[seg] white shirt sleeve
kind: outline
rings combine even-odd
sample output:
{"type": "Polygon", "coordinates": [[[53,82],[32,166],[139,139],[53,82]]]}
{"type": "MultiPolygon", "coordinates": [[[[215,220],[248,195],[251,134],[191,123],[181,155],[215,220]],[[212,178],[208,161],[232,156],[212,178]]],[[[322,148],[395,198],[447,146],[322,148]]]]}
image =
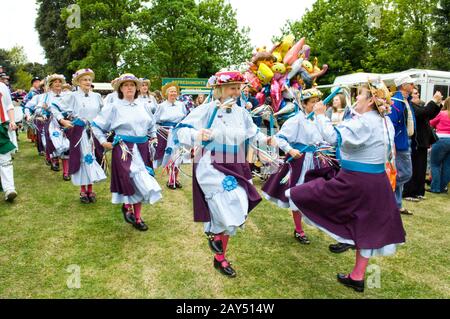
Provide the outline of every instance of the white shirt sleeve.
{"type": "Polygon", "coordinates": [[[304,116],[301,114],[299,114],[287,120],[282,126],[279,132],[275,136],[275,140],[278,146],[283,152],[288,153],[293,149],[290,143],[296,140],[298,133],[299,125],[298,121],[300,116],[304,116]]]}
{"type": "Polygon", "coordinates": [[[111,104],[107,104],[101,111],[93,121],[93,132],[96,137],[101,144],[105,143],[107,140],[105,133],[111,131],[112,124],[115,114],[115,107],[111,104]]]}

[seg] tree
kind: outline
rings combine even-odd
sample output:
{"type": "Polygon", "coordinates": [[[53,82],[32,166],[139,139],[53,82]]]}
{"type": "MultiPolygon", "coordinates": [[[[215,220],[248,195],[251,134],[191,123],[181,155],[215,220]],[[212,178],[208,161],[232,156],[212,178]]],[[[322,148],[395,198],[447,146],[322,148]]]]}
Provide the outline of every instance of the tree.
{"type": "MultiPolygon", "coordinates": [[[[88,48],[86,54],[82,58],[73,60],[68,66],[72,69],[76,69],[88,67],[93,69],[96,74],[96,80],[103,81],[109,81],[113,78],[117,77],[119,69],[123,68],[126,64],[123,58],[123,53],[126,49],[131,34],[135,33],[134,23],[136,20],[136,14],[141,8],[141,0],[76,0],[81,10],[81,25],[79,28],[71,29],[68,33],[72,50],[75,52],[88,48]]],[[[68,17],[67,11],[62,17],[68,17]]]]}
{"type": "Polygon", "coordinates": [[[433,11],[433,18],[435,21],[435,26],[434,31],[432,35],[434,43],[433,43],[431,59],[431,65],[436,68],[442,70],[450,71],[450,4],[450,0],[442,0],[439,2],[439,6],[436,6],[433,11]]]}
{"type": "Polygon", "coordinates": [[[28,91],[29,90],[31,85],[31,81],[33,77],[30,73],[26,71],[21,68],[17,71],[16,76],[17,80],[12,85],[15,90],[20,89],[28,91]]]}
{"type": "Polygon", "coordinates": [[[289,22],[282,30],[284,34],[291,33],[295,35],[297,39],[305,36],[307,40],[307,44],[311,46],[311,57],[317,56],[321,64],[325,63],[329,65],[329,70],[325,76],[319,80],[322,82],[332,82],[335,76],[342,74],[360,71],[363,67],[362,63],[365,59],[367,52],[367,40],[368,35],[367,16],[367,9],[364,1],[356,0],[318,0],[313,5],[312,10],[308,10],[300,21],[289,22]]]}
{"type": "Polygon", "coordinates": [[[16,79],[17,66],[13,65],[12,63],[9,51],[4,49],[0,49],[0,65],[2,66],[3,72],[7,73],[10,77],[10,82],[14,82],[16,79]]]}
{"type": "Polygon", "coordinates": [[[203,49],[198,76],[203,77],[208,77],[224,67],[238,64],[248,59],[251,54],[252,48],[250,44],[249,34],[249,28],[239,28],[236,16],[236,12],[230,4],[222,0],[204,0],[199,3],[199,18],[200,20],[199,33],[201,40],[201,48],[203,49]]]}
{"type": "Polygon", "coordinates": [[[68,32],[63,14],[64,9],[75,2],[72,0],[36,0],[39,6],[38,13],[35,24],[36,30],[38,31],[40,43],[44,49],[45,55],[49,65],[52,66],[54,72],[64,74],[69,80],[75,69],[70,67],[70,62],[81,59],[86,55],[89,44],[72,48],[68,36],[68,32]]]}
{"type": "Polygon", "coordinates": [[[125,57],[131,69],[140,70],[152,77],[156,76],[169,77],[208,77],[222,68],[230,65],[239,63],[247,59],[251,52],[248,30],[239,28],[236,19],[236,14],[231,5],[222,0],[204,0],[197,3],[193,0],[153,0],[150,7],[143,10],[138,19],[139,35],[135,36],[125,57]]]}
{"type": "MultiPolygon", "coordinates": [[[[430,36],[432,31],[433,21],[432,12],[438,0],[317,0],[311,11],[307,11],[301,20],[288,23],[283,29],[283,33],[294,33],[297,37],[306,36],[307,42],[312,48],[312,56],[317,55],[322,63],[327,63],[330,67],[327,75],[321,81],[332,82],[335,76],[360,71],[383,73],[401,71],[412,68],[422,68],[430,66],[430,36]]],[[[443,23],[447,29],[448,24],[443,23]]],[[[448,33],[443,32],[448,37],[448,33]]]]}

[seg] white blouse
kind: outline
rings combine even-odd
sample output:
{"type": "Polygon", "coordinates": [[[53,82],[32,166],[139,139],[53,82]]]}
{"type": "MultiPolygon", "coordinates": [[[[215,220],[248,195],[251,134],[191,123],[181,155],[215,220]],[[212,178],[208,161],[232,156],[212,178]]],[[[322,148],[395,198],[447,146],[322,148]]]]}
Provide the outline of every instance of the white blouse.
{"type": "Polygon", "coordinates": [[[334,128],[330,120],[324,115],[317,115],[316,119],[319,130],[326,141],[334,145],[338,143],[338,135],[337,131],[339,132],[342,140],[341,147],[341,159],[346,160],[371,164],[385,164],[388,155],[389,143],[393,146],[395,133],[393,125],[389,117],[382,118],[377,111],[372,111],[362,114],[355,114],[352,119],[345,120],[334,128]]]}
{"type": "Polygon", "coordinates": [[[153,115],[149,104],[140,102],[136,100],[130,103],[129,101],[117,99],[115,103],[106,105],[93,121],[93,128],[94,134],[101,144],[107,141],[105,134],[107,132],[114,131],[116,135],[122,135],[138,137],[147,136],[151,138],[155,138],[156,134],[155,119],[153,115]]]}
{"type": "Polygon", "coordinates": [[[70,114],[75,118],[78,118],[83,120],[92,121],[97,115],[100,111],[103,106],[103,101],[100,94],[94,92],[90,92],[87,94],[80,90],[68,94],[63,97],[61,103],[54,103],[59,107],[56,107],[53,105],[50,106],[51,111],[58,121],[63,118],[62,112],[66,112],[70,114]]]}
{"type": "Polygon", "coordinates": [[[159,104],[158,108],[155,113],[156,123],[160,124],[166,122],[178,123],[184,119],[188,113],[188,111],[183,103],[179,101],[175,101],[173,104],[167,101],[162,102],[164,103],[159,104]]]}

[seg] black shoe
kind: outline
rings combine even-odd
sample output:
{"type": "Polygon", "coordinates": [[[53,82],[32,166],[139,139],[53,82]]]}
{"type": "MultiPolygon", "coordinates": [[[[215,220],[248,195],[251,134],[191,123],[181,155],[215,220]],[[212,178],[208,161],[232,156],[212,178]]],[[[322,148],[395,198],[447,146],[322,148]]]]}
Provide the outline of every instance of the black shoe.
{"type": "Polygon", "coordinates": [[[364,280],[354,280],[350,278],[350,275],[341,274],[337,274],[337,278],[338,282],[350,288],[352,288],[356,291],[359,292],[364,292],[364,280]]]}
{"type": "Polygon", "coordinates": [[[89,204],[90,202],[89,198],[87,193],[80,193],[80,199],[81,203],[85,204],[89,204]]]}
{"type": "Polygon", "coordinates": [[[71,180],[71,176],[69,175],[63,175],[63,180],[66,181],[70,181],[71,180]]]}
{"type": "Polygon", "coordinates": [[[125,207],[124,203],[122,206],[122,210],[123,216],[126,222],[130,224],[134,224],[135,222],[135,217],[133,213],[126,208],[125,207]]]}
{"type": "Polygon", "coordinates": [[[208,241],[209,246],[211,250],[215,253],[219,254],[223,254],[223,244],[221,240],[214,240],[214,234],[210,234],[212,235],[207,235],[208,241]]]}
{"type": "Polygon", "coordinates": [[[348,244],[342,243],[336,243],[338,244],[333,244],[329,245],[329,250],[334,253],[342,253],[350,249],[355,249],[355,245],[348,244]]]}
{"type": "Polygon", "coordinates": [[[42,151],[37,154],[40,156],[44,156],[45,154],[45,152],[42,152],[42,151]]]}
{"type": "Polygon", "coordinates": [[[166,184],[169,189],[176,190],[177,188],[177,186],[173,184],[170,184],[168,181],[167,184],[166,184]]]}
{"type": "Polygon", "coordinates": [[[96,203],[96,193],[93,192],[88,194],[89,202],[92,203],[96,203]]]}
{"type": "Polygon", "coordinates": [[[181,183],[177,181],[175,184],[175,187],[181,189],[182,188],[182,184],[181,183]]]}
{"type": "Polygon", "coordinates": [[[142,219],[138,222],[135,221],[133,224],[134,227],[140,231],[147,231],[148,229],[148,227],[142,219]]]}
{"type": "Polygon", "coordinates": [[[308,238],[305,234],[303,236],[299,233],[296,231],[294,231],[294,236],[301,244],[308,245],[310,244],[310,242],[308,238]]]}
{"type": "Polygon", "coordinates": [[[52,164],[51,160],[47,160],[46,158],[45,163],[47,166],[51,166],[52,164]]]}
{"type": "Polygon", "coordinates": [[[401,210],[400,208],[400,212],[403,216],[404,215],[412,216],[414,214],[408,210],[409,209],[403,208],[401,210]]]}
{"type": "Polygon", "coordinates": [[[56,164],[52,163],[51,166],[51,170],[56,172],[60,171],[60,167],[59,164],[56,164]]]}
{"type": "Polygon", "coordinates": [[[233,278],[234,277],[236,277],[236,273],[234,269],[232,268],[230,263],[225,259],[224,261],[220,262],[215,258],[214,259],[214,267],[220,271],[223,275],[233,278]]]}

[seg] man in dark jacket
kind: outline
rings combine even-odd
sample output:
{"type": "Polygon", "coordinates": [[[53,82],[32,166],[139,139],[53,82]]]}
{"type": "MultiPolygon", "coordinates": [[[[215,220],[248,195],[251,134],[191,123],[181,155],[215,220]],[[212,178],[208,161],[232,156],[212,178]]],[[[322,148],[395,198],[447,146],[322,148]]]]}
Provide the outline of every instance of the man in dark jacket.
{"type": "Polygon", "coordinates": [[[411,104],[414,111],[416,122],[416,129],[414,134],[411,139],[411,147],[412,151],[411,155],[412,159],[412,170],[413,174],[411,180],[405,184],[403,194],[404,200],[413,201],[417,201],[424,199],[425,191],[425,184],[427,161],[427,155],[429,147],[437,141],[430,126],[429,121],[436,117],[441,112],[443,95],[438,91],[436,92],[432,100],[425,106],[424,102],[420,100],[420,94],[416,86],[413,90],[411,104]]]}

